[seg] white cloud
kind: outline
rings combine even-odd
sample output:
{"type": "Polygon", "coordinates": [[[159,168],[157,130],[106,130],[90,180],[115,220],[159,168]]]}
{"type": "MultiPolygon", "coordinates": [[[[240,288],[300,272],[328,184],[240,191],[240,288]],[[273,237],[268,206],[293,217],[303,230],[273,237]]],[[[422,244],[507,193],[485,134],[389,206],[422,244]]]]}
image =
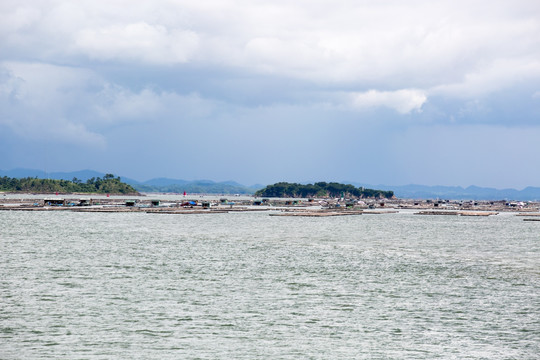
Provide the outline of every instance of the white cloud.
{"type": "Polygon", "coordinates": [[[109,84],[105,84],[101,91],[95,94],[95,98],[93,102],[93,106],[98,116],[96,120],[106,123],[111,123],[139,121],[149,121],[154,117],[161,105],[161,102],[158,95],[149,89],[142,89],[139,93],[135,93],[118,85],[109,84]]]}
{"type": "Polygon", "coordinates": [[[296,71],[300,70],[305,73],[312,73],[319,68],[313,64],[313,59],[321,57],[317,48],[305,43],[292,40],[285,40],[274,37],[257,37],[249,40],[245,46],[244,51],[246,64],[250,67],[264,72],[277,73],[287,72],[287,75],[293,75],[296,71]],[[294,56],[289,55],[294,54],[294,56]]]}
{"type": "Polygon", "coordinates": [[[87,88],[95,86],[99,81],[92,73],[86,70],[35,63],[1,63],[0,67],[4,75],[0,78],[0,123],[8,127],[22,138],[31,139],[52,140],[60,142],[102,148],[106,146],[104,137],[98,133],[90,129],[91,123],[86,102],[87,88]]]}
{"type": "Polygon", "coordinates": [[[104,133],[112,126],[144,122],[156,122],[160,127],[178,121],[187,122],[208,117],[216,108],[215,102],[205,99],[194,93],[186,95],[146,88],[136,91],[108,82],[92,71],[77,68],[36,63],[0,63],[0,125],[6,126],[23,138],[30,139],[53,139],[59,142],[104,148],[106,144],[104,133]]]}
{"type": "Polygon", "coordinates": [[[42,124],[43,126],[35,127],[31,129],[24,129],[25,133],[22,135],[33,137],[37,139],[56,142],[101,149],[105,149],[107,145],[105,137],[101,134],[89,130],[84,124],[71,122],[67,119],[59,119],[53,124],[42,124]]]}
{"type": "Polygon", "coordinates": [[[133,122],[154,122],[185,121],[187,118],[192,120],[205,117],[213,111],[215,107],[214,103],[195,94],[182,95],[174,92],[168,92],[158,91],[148,88],[143,89],[138,92],[134,92],[120,86],[108,84],[94,97],[93,106],[96,115],[96,120],[105,124],[133,122]]]}
{"type": "Polygon", "coordinates": [[[120,0],[82,0],[77,2],[56,0],[24,1],[5,1],[0,6],[0,39],[6,46],[5,51],[12,56],[23,54],[25,58],[37,61],[80,61],[80,56],[103,61],[118,61],[126,63],[173,64],[195,63],[199,66],[241,69],[245,71],[269,73],[326,84],[361,84],[368,88],[448,88],[448,94],[486,92],[494,81],[505,86],[514,79],[499,83],[501,62],[523,64],[540,58],[540,7],[537,1],[523,0],[509,1],[455,0],[402,2],[396,0],[366,3],[353,0],[329,1],[275,1],[271,4],[238,0],[210,0],[199,2],[185,0],[148,2],[120,0]]]}
{"type": "Polygon", "coordinates": [[[176,29],[169,31],[166,27],[159,25],[150,25],[144,22],[123,25],[116,25],[100,28],[84,29],[75,35],[75,43],[78,49],[92,58],[103,60],[126,60],[130,59],[143,62],[163,64],[187,62],[196,50],[198,45],[198,35],[191,31],[184,31],[176,29]]]}
{"type": "MultiPolygon", "coordinates": [[[[0,3],[0,42],[3,46],[0,61],[20,64],[29,60],[39,65],[13,65],[14,76],[0,85],[4,100],[11,99],[2,122],[38,122],[28,114],[43,114],[53,124],[62,119],[97,135],[102,127],[166,118],[175,111],[183,117],[203,118],[216,106],[237,106],[223,103],[230,101],[266,103],[264,81],[272,77],[271,92],[280,86],[302,84],[293,90],[285,89],[276,102],[293,106],[299,101],[303,103],[328,102],[329,111],[343,109],[343,105],[357,109],[388,107],[402,114],[421,112],[429,97],[432,105],[440,98],[457,98],[465,104],[474,104],[476,99],[491,93],[525,84],[537,84],[540,78],[540,5],[535,1],[519,0],[515,2],[470,0],[358,2],[354,0],[274,1],[270,4],[237,0],[209,0],[198,2],[184,0],[147,2],[123,0],[81,0],[76,2],[59,0],[5,0],[0,3]],[[109,78],[113,66],[122,66],[123,82],[122,86],[109,78]],[[198,96],[205,91],[213,95],[213,102],[198,96]],[[180,75],[192,69],[197,73],[193,77],[180,75]],[[137,84],[137,89],[130,89],[128,84],[137,84]],[[68,64],[72,66],[58,66],[45,64],[68,64]],[[198,87],[199,78],[206,88],[198,87]],[[318,94],[329,95],[322,100],[318,94]]],[[[477,113],[476,108],[459,105],[454,107],[472,111],[471,118],[477,113]]],[[[440,108],[431,111],[448,112],[440,108]]]]}
{"type": "Polygon", "coordinates": [[[427,100],[427,96],[422,90],[414,89],[401,89],[403,90],[391,91],[380,91],[372,90],[365,92],[350,94],[353,107],[363,109],[383,106],[391,108],[402,114],[406,114],[415,111],[421,111],[422,106],[427,100]]]}
{"type": "Polygon", "coordinates": [[[472,72],[465,75],[463,79],[459,82],[439,85],[429,90],[430,94],[439,95],[449,95],[453,97],[464,98],[473,98],[499,91],[517,84],[524,83],[531,80],[540,79],[540,60],[536,59],[497,59],[487,66],[477,69],[472,70],[472,72]]]}
{"type": "Polygon", "coordinates": [[[8,13],[4,13],[4,16],[0,15],[0,32],[15,32],[27,29],[33,24],[39,20],[41,16],[41,12],[38,8],[30,6],[26,6],[18,6],[14,9],[8,13]]]}

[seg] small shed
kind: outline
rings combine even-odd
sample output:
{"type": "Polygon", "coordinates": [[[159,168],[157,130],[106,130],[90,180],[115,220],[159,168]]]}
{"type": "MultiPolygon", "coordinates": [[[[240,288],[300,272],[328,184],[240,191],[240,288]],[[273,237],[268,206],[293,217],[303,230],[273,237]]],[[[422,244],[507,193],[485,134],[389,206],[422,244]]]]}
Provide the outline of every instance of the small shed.
{"type": "Polygon", "coordinates": [[[206,209],[210,208],[210,202],[202,202],[202,208],[206,209]]]}
{"type": "Polygon", "coordinates": [[[151,206],[154,207],[160,206],[160,200],[154,199],[155,200],[151,200],[151,206]]]}
{"type": "Polygon", "coordinates": [[[135,206],[136,202],[136,200],[126,200],[125,205],[127,207],[131,207],[135,206]]]}
{"type": "Polygon", "coordinates": [[[92,199],[86,198],[81,198],[80,200],[79,198],[79,203],[76,205],[81,206],[88,206],[92,205],[92,199]]]}
{"type": "Polygon", "coordinates": [[[65,206],[66,204],[66,200],[62,198],[45,198],[44,201],[44,205],[47,206],[65,206]]]}

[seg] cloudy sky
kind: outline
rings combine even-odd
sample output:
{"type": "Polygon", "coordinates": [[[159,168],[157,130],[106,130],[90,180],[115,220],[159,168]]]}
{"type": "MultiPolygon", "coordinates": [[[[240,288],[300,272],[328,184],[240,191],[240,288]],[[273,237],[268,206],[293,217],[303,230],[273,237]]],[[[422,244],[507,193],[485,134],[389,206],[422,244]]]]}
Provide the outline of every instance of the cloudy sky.
{"type": "Polygon", "coordinates": [[[536,0],[439,0],[276,0],[272,1],[220,0],[105,0],[1,0],[0,11],[0,169],[33,168],[55,171],[91,169],[144,180],[159,176],[186,179],[234,180],[244,184],[266,184],[282,181],[344,181],[392,185],[411,184],[510,187],[540,186],[540,2],[536,0]]]}

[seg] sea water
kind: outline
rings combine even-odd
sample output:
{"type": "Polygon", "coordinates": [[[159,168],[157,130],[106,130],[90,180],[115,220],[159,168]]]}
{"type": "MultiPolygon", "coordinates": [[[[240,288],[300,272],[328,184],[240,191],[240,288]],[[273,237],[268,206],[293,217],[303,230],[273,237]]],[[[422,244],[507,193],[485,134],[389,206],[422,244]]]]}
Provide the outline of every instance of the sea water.
{"type": "Polygon", "coordinates": [[[527,222],[511,213],[488,217],[424,216],[406,213],[318,218],[272,217],[266,212],[211,214],[81,213],[65,211],[41,212],[0,211],[0,359],[508,359],[539,359],[540,350],[540,222],[527,222]]]}

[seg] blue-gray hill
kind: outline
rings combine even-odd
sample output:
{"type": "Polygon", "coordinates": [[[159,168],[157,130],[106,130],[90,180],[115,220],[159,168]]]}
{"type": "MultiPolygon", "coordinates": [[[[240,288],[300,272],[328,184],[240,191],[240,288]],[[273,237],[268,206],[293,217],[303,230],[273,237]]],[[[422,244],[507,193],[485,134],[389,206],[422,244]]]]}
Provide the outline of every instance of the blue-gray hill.
{"type": "Polygon", "coordinates": [[[457,186],[429,186],[412,184],[399,186],[376,185],[356,183],[352,183],[353,185],[386,190],[393,190],[396,197],[410,199],[436,199],[461,200],[507,200],[530,201],[536,201],[540,200],[540,187],[528,187],[522,190],[510,189],[503,189],[487,188],[475,186],[470,186],[465,188],[457,186]]]}

